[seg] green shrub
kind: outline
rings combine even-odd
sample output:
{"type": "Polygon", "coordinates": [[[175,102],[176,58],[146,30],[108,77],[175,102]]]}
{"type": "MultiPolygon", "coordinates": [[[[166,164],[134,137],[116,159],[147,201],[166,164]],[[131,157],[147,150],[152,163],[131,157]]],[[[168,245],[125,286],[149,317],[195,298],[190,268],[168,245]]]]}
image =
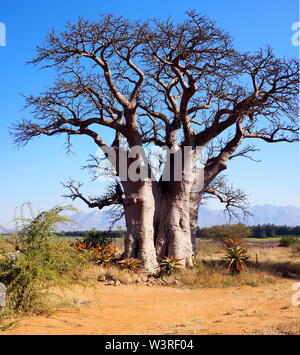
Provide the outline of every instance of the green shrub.
{"type": "Polygon", "coordinates": [[[293,244],[297,243],[300,240],[296,237],[292,236],[285,236],[281,238],[279,244],[280,247],[288,247],[292,245],[293,244]]]}
{"type": "Polygon", "coordinates": [[[96,256],[96,263],[101,266],[105,267],[109,267],[112,264],[114,256],[110,253],[98,253],[96,256]]]}
{"type": "Polygon", "coordinates": [[[0,226],[7,234],[7,242],[12,245],[16,251],[22,251],[32,244],[36,246],[52,237],[56,237],[55,231],[56,231],[59,225],[74,223],[63,214],[67,212],[76,212],[75,208],[71,206],[59,206],[49,210],[42,212],[35,218],[30,203],[24,203],[19,209],[19,215],[17,216],[18,209],[16,209],[13,222],[14,226],[14,232],[7,231],[4,227],[0,226]],[[31,218],[24,217],[25,212],[24,211],[27,205],[31,218]]]}
{"type": "Polygon", "coordinates": [[[209,228],[205,228],[202,233],[202,237],[206,239],[217,239],[224,240],[230,237],[234,237],[245,238],[251,235],[251,229],[245,225],[241,223],[237,224],[233,225],[229,224],[211,227],[209,228]]]}
{"type": "Polygon", "coordinates": [[[88,245],[91,244],[91,248],[97,248],[98,246],[99,245],[104,248],[112,244],[112,239],[108,232],[100,231],[98,231],[94,229],[94,230],[88,232],[86,237],[84,240],[84,242],[88,244],[88,245]]]}
{"type": "Polygon", "coordinates": [[[57,207],[51,210],[43,212],[35,218],[29,219],[22,219],[22,228],[17,228],[12,237],[15,248],[17,251],[15,260],[12,260],[9,252],[2,252],[0,259],[0,282],[6,285],[7,293],[7,307],[2,310],[0,314],[0,320],[9,314],[22,312],[39,314],[52,311],[58,305],[57,301],[62,301],[49,289],[68,286],[73,283],[78,283],[84,266],[89,262],[88,255],[79,253],[73,248],[63,245],[54,234],[55,229],[58,223],[66,222],[68,219],[61,214],[70,208],[57,207]]]}
{"type": "Polygon", "coordinates": [[[0,261],[0,281],[6,285],[7,289],[7,298],[8,308],[12,311],[18,313],[22,312],[37,313],[50,312],[52,306],[48,300],[51,296],[50,287],[63,287],[68,286],[73,283],[78,282],[82,269],[88,262],[86,255],[77,253],[74,249],[68,247],[62,248],[61,243],[57,240],[53,240],[44,243],[38,246],[31,246],[20,255],[14,262],[7,256],[0,261]]]}

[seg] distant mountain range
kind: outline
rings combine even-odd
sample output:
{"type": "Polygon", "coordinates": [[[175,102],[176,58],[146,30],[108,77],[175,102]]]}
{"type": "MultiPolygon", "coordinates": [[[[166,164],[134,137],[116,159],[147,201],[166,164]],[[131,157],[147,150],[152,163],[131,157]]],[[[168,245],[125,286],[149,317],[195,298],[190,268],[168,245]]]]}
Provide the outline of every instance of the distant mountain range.
{"type": "MultiPolygon", "coordinates": [[[[266,224],[269,223],[277,225],[286,225],[293,226],[300,225],[300,207],[290,206],[282,206],[264,205],[262,206],[253,206],[251,209],[252,217],[248,217],[244,222],[245,224],[250,225],[266,224]]],[[[86,230],[90,230],[94,228],[98,230],[106,230],[111,227],[112,217],[109,211],[104,211],[94,210],[89,213],[81,212],[74,215],[70,218],[76,223],[73,227],[73,229],[82,231],[86,230]]],[[[229,222],[227,215],[221,210],[216,210],[210,209],[206,206],[202,206],[199,211],[199,219],[198,223],[200,227],[209,227],[215,225],[225,224],[229,222]]],[[[125,226],[124,220],[117,222],[114,227],[125,226]]],[[[70,226],[62,226],[60,230],[69,230],[70,226]]],[[[232,220],[232,223],[237,223],[237,220],[232,220]]]]}
{"type": "MultiPolygon", "coordinates": [[[[251,208],[251,212],[253,216],[248,217],[243,223],[250,225],[267,224],[284,225],[295,226],[300,225],[300,208],[293,206],[282,206],[264,205],[260,206],[256,205],[251,208]]],[[[224,224],[229,222],[227,215],[221,210],[213,210],[206,207],[202,206],[199,211],[199,218],[198,223],[200,227],[211,227],[209,226],[224,224]]],[[[237,223],[237,220],[233,220],[232,223],[237,223]]]]}

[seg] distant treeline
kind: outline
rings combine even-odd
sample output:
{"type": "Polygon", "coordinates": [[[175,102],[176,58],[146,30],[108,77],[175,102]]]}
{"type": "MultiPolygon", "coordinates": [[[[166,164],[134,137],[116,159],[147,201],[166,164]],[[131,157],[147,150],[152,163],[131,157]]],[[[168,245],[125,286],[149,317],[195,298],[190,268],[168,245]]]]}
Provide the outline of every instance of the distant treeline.
{"type": "Polygon", "coordinates": [[[227,224],[228,225],[215,226],[207,228],[202,228],[198,227],[197,232],[197,238],[219,238],[231,236],[237,236],[257,238],[268,238],[285,236],[289,235],[300,236],[300,226],[291,227],[286,225],[280,226],[272,224],[268,224],[253,226],[246,226],[240,223],[240,224],[231,225],[227,224]]]}
{"type": "MultiPolygon", "coordinates": [[[[76,237],[83,238],[87,237],[90,231],[70,231],[66,232],[56,233],[59,237],[76,237]]],[[[109,231],[100,231],[107,235],[107,237],[115,239],[118,238],[123,238],[126,231],[116,230],[118,231],[107,230],[109,231]]]]}
{"type": "MultiPolygon", "coordinates": [[[[240,223],[241,224],[229,225],[223,225],[206,228],[202,228],[198,227],[197,232],[197,238],[219,238],[231,236],[237,236],[257,238],[268,238],[284,236],[289,235],[300,236],[300,226],[293,227],[285,225],[279,226],[272,224],[268,224],[253,226],[246,226],[240,223]]],[[[69,231],[56,234],[60,237],[76,237],[83,238],[87,237],[89,231],[69,231]]],[[[126,232],[127,231],[121,230],[117,230],[115,231],[109,230],[107,231],[102,231],[110,238],[123,238],[126,232]]]]}
{"type": "Polygon", "coordinates": [[[282,225],[284,226],[279,226],[272,224],[263,224],[265,225],[252,226],[250,227],[252,232],[252,237],[255,238],[261,238],[272,237],[290,235],[295,235],[300,236],[300,226],[290,227],[292,226],[282,225]]]}

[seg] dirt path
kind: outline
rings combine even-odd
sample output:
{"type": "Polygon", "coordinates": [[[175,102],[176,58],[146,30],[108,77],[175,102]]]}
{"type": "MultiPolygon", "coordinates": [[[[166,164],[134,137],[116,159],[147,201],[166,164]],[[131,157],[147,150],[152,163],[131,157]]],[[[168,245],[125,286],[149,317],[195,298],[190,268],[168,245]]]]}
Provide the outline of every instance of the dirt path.
{"type": "Polygon", "coordinates": [[[300,307],[292,306],[291,299],[293,293],[292,288],[293,281],[285,281],[276,285],[270,285],[256,288],[246,287],[222,289],[202,289],[192,290],[161,287],[131,286],[110,287],[101,285],[95,289],[87,289],[83,295],[81,290],[78,295],[80,304],[77,309],[61,310],[52,317],[39,317],[23,318],[16,327],[1,334],[54,334],[95,335],[150,334],[156,335],[165,334],[253,334],[254,332],[265,333],[273,332],[275,328],[280,328],[281,333],[290,332],[300,332],[300,307]]]}

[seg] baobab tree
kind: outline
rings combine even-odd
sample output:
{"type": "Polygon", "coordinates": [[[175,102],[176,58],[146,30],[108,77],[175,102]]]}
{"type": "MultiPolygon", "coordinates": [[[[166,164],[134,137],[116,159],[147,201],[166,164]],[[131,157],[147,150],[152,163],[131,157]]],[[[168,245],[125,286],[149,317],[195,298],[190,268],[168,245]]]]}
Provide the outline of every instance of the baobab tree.
{"type": "MultiPolygon", "coordinates": [[[[167,145],[175,148],[179,144],[181,149],[185,146],[199,147],[208,147],[207,158],[205,164],[203,190],[196,193],[191,192],[192,181],[188,178],[178,182],[170,180],[162,203],[160,225],[156,243],[159,255],[164,255],[171,245],[171,254],[190,260],[190,254],[183,251],[186,242],[186,250],[190,250],[190,232],[196,224],[197,212],[204,192],[212,181],[226,168],[229,160],[239,156],[247,156],[256,149],[254,145],[247,145],[237,152],[244,139],[261,139],[269,143],[282,142],[294,142],[298,140],[298,84],[299,66],[297,60],[276,59],[270,48],[259,50],[254,54],[237,52],[232,49],[230,37],[219,29],[211,22],[190,12],[188,21],[177,26],[170,22],[155,21],[156,27],[147,43],[146,58],[149,70],[148,83],[158,94],[153,97],[147,97],[142,107],[153,120],[164,122],[166,132],[172,132],[166,139],[167,145]],[[181,132],[183,137],[178,143],[178,136],[181,132]],[[190,207],[190,216],[187,215],[190,207]]],[[[195,237],[192,231],[192,242],[195,237]]]]}
{"type": "Polygon", "coordinates": [[[11,128],[17,144],[26,144],[33,138],[41,135],[52,136],[66,133],[69,145],[72,135],[86,135],[104,152],[115,170],[118,181],[114,188],[101,198],[86,199],[80,192],[80,186],[70,181],[71,199],[80,198],[92,208],[119,205],[123,206],[127,230],[124,257],[141,258],[145,270],[154,271],[157,265],[157,257],[171,256],[180,259],[183,265],[191,266],[193,261],[198,210],[205,193],[213,195],[229,206],[234,206],[244,200],[243,195],[232,190],[219,191],[214,184],[226,168],[229,160],[239,157],[247,157],[256,149],[254,144],[241,145],[245,141],[259,139],[269,143],[282,142],[294,142],[298,140],[298,82],[299,66],[297,60],[277,59],[271,49],[259,50],[254,54],[237,52],[232,45],[231,37],[213,22],[193,12],[188,12],[186,21],[177,25],[171,20],[132,21],[112,16],[101,16],[98,22],[81,19],[75,24],[68,24],[62,33],[49,32],[45,45],[37,49],[38,55],[31,63],[46,68],[55,68],[57,75],[54,85],[37,96],[25,96],[26,108],[30,110],[33,119],[20,121],[11,128]],[[153,169],[145,151],[146,146],[160,146],[168,152],[161,177],[154,180],[153,169]],[[110,142],[105,142],[101,133],[101,127],[109,127],[114,134],[110,142]],[[195,166],[198,159],[198,147],[202,147],[201,168],[195,166]],[[182,162],[178,169],[178,156],[182,162]]]}

